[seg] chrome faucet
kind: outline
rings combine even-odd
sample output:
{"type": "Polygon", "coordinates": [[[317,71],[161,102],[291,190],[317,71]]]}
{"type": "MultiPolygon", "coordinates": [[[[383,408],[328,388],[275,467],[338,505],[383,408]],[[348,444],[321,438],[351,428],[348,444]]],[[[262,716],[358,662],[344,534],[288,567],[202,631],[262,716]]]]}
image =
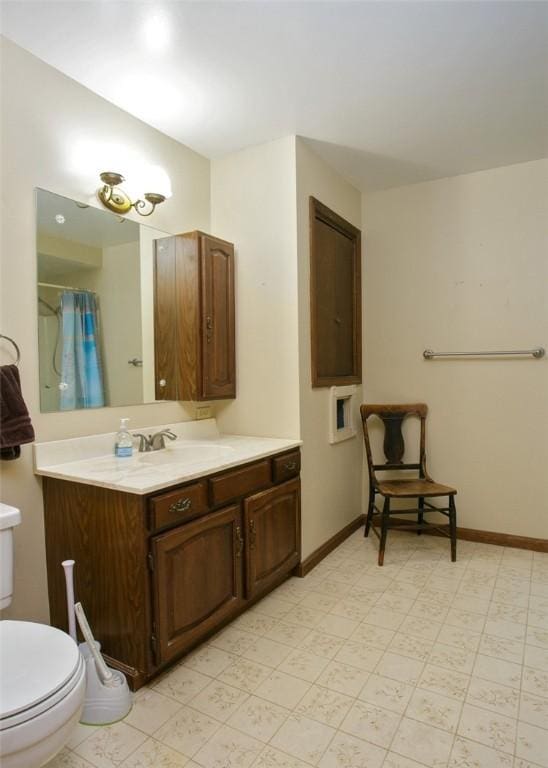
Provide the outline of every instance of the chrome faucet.
{"type": "Polygon", "coordinates": [[[148,452],[160,450],[165,448],[165,437],[171,440],[177,439],[177,437],[171,430],[167,429],[148,436],[141,433],[134,433],[133,437],[139,437],[139,452],[148,452]]]}

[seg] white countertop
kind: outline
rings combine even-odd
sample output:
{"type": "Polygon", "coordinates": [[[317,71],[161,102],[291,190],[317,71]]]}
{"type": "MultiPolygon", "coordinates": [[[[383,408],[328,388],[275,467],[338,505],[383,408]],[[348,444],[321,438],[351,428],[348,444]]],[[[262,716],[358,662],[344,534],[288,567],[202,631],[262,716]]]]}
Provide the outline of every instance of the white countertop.
{"type": "Polygon", "coordinates": [[[133,432],[154,433],[168,428],[178,436],[176,441],[166,440],[166,448],[156,452],[139,453],[136,444],[132,458],[115,458],[114,453],[115,432],[105,434],[34,444],[35,474],[142,495],[255,460],[286,451],[301,445],[301,441],[292,439],[219,434],[214,418],[201,421],[185,422],[131,430],[133,432]]]}

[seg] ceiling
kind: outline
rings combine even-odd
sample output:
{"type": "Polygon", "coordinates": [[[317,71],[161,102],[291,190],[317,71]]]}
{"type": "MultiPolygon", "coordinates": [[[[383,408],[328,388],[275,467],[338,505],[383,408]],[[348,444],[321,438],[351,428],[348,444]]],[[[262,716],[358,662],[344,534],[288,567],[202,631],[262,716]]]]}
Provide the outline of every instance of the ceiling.
{"type": "Polygon", "coordinates": [[[530,160],[548,156],[548,2],[470,2],[182,2],[97,0],[52,2],[1,2],[2,33],[35,55],[142,120],[205,155],[212,158],[289,134],[304,136],[318,153],[364,192],[530,160]]]}

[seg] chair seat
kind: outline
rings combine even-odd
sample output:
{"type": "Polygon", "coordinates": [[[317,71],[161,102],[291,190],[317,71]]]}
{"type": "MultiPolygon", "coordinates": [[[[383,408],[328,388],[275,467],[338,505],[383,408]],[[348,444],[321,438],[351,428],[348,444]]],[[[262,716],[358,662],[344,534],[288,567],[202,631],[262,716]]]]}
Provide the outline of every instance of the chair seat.
{"type": "Polygon", "coordinates": [[[417,478],[418,479],[398,480],[389,480],[377,483],[377,489],[383,496],[404,498],[409,497],[431,497],[455,495],[458,492],[454,488],[429,480],[417,478]]]}

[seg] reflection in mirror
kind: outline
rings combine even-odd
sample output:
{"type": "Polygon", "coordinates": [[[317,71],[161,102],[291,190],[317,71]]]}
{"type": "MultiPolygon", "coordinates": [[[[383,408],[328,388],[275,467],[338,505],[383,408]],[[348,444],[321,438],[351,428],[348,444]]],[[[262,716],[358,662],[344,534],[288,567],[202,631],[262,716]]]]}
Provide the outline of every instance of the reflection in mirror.
{"type": "Polygon", "coordinates": [[[154,401],[153,241],[168,234],[124,218],[43,190],[37,190],[37,251],[40,396],[42,412],[138,404],[154,401]]]}

